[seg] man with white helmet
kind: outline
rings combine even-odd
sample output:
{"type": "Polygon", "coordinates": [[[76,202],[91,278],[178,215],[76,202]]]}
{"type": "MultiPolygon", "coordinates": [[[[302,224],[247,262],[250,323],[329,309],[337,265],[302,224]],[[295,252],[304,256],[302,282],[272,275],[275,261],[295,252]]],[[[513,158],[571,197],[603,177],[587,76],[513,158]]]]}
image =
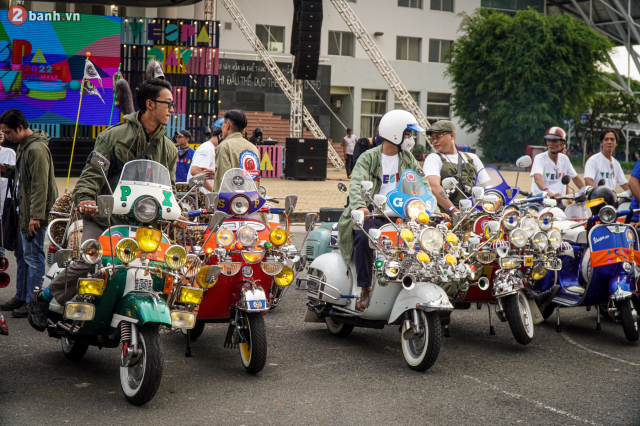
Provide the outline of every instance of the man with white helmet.
{"type": "Polygon", "coordinates": [[[586,187],[584,181],[578,176],[569,159],[562,151],[567,138],[564,130],[559,127],[553,127],[548,129],[544,137],[547,143],[548,151],[539,154],[535,156],[531,170],[530,176],[534,178],[532,182],[531,193],[534,194],[546,191],[550,197],[563,197],[566,193],[566,187],[561,181],[563,176],[568,175],[579,189],[586,187]]]}
{"type": "Polygon", "coordinates": [[[373,181],[372,194],[386,195],[397,187],[399,178],[406,169],[413,169],[430,191],[430,186],[418,162],[410,151],[416,143],[411,131],[424,131],[411,113],[401,110],[394,110],[387,113],[381,118],[379,126],[379,137],[383,140],[382,144],[363,153],[358,160],[352,172],[349,197],[350,203],[338,222],[339,238],[338,244],[345,263],[349,265],[353,255],[357,276],[357,284],[361,291],[358,308],[364,311],[369,305],[372,287],[372,267],[374,260],[374,255],[365,233],[372,229],[377,229],[388,222],[385,218],[370,218],[369,202],[362,199],[360,192],[360,181],[373,181]],[[364,231],[360,230],[354,231],[351,221],[351,211],[362,210],[365,214],[364,231]]]}

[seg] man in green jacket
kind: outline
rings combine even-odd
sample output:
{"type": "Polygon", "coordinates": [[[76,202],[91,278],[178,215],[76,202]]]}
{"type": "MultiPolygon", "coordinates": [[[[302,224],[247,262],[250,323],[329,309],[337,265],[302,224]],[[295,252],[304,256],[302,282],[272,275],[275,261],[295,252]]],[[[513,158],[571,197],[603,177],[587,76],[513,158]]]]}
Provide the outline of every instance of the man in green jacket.
{"type": "Polygon", "coordinates": [[[399,178],[406,169],[413,169],[430,191],[430,186],[420,165],[411,152],[415,142],[411,131],[425,131],[418,124],[414,116],[408,112],[400,110],[389,111],[382,117],[379,127],[379,136],[384,140],[382,144],[363,153],[359,158],[352,173],[349,196],[350,203],[338,222],[339,234],[338,244],[345,263],[349,265],[353,255],[357,276],[357,284],[361,289],[361,293],[358,308],[364,311],[369,305],[372,286],[372,268],[374,256],[366,234],[371,229],[377,229],[389,222],[385,218],[370,218],[369,202],[362,199],[360,191],[360,182],[365,181],[373,181],[372,195],[378,194],[386,195],[397,187],[399,178]],[[365,214],[364,231],[358,229],[354,234],[350,212],[361,209],[365,214]]]}
{"type": "MultiPolygon", "coordinates": [[[[110,127],[98,135],[94,149],[109,160],[110,165],[106,173],[111,189],[116,187],[123,167],[127,162],[137,159],[147,159],[155,161],[168,168],[171,178],[172,186],[175,186],[175,180],[177,149],[166,133],[166,126],[174,109],[173,97],[170,83],[156,78],[142,82],[137,94],[139,111],[125,116],[126,123],[120,123],[110,127]]],[[[73,193],[73,201],[83,215],[82,242],[91,239],[98,239],[108,225],[107,220],[96,216],[97,211],[95,207],[98,195],[109,195],[108,187],[100,172],[87,165],[83,170],[73,193]]],[[[36,303],[33,303],[29,317],[31,325],[37,330],[42,331],[46,330],[47,320],[45,313],[52,298],[62,305],[77,295],[77,280],[91,272],[93,266],[80,261],[74,261],[54,279],[46,290],[40,292],[36,303]]],[[[126,224],[127,220],[112,216],[111,225],[126,224]]]]}
{"type": "Polygon", "coordinates": [[[0,164],[3,177],[13,179],[13,194],[17,190],[16,206],[18,214],[18,224],[15,253],[17,262],[17,289],[16,296],[2,308],[13,308],[12,317],[27,317],[30,307],[29,302],[36,286],[40,284],[42,278],[45,273],[45,254],[43,248],[48,219],[48,213],[57,198],[58,194],[51,154],[48,147],[50,137],[40,130],[31,130],[25,117],[19,109],[9,109],[0,116],[0,130],[6,134],[9,140],[20,144],[17,151],[16,165],[0,164]]]}

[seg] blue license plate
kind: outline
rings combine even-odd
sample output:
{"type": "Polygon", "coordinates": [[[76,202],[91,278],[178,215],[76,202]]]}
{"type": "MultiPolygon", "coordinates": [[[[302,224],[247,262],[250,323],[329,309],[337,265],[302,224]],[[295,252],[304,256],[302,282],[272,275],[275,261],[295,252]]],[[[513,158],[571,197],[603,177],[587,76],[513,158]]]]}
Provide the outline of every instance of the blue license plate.
{"type": "Polygon", "coordinates": [[[266,307],[266,300],[258,300],[254,301],[249,301],[249,309],[265,309],[266,307]]]}

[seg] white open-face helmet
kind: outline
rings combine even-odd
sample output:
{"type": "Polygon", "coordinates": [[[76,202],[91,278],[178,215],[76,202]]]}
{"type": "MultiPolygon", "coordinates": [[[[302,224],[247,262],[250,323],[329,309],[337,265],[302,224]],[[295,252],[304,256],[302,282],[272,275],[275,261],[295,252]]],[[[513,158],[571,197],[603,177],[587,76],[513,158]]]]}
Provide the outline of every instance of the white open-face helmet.
{"type": "Polygon", "coordinates": [[[381,119],[379,123],[379,136],[383,139],[388,141],[393,144],[398,146],[402,144],[403,140],[403,135],[406,129],[419,132],[423,132],[426,130],[418,125],[417,121],[413,114],[403,110],[393,110],[386,113],[381,119]]]}

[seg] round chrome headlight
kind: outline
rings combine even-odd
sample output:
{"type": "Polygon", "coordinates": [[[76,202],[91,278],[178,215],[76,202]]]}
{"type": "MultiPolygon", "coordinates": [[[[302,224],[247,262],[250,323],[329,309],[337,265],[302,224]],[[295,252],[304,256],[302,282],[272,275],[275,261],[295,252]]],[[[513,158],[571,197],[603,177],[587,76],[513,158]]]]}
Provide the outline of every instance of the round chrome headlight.
{"type": "Polygon", "coordinates": [[[434,228],[426,228],[421,232],[420,237],[420,245],[423,250],[427,252],[434,252],[438,251],[443,248],[444,241],[444,237],[441,232],[434,228]]]}
{"type": "Polygon", "coordinates": [[[503,216],[502,223],[506,230],[510,231],[516,228],[518,224],[520,217],[520,213],[516,210],[511,210],[503,216]]]}
{"type": "Polygon", "coordinates": [[[545,250],[549,243],[547,234],[543,232],[540,231],[535,234],[532,238],[532,243],[533,247],[540,251],[541,251],[545,250]]]}
{"type": "Polygon", "coordinates": [[[217,246],[225,248],[231,245],[234,241],[234,237],[233,232],[225,228],[222,228],[217,232],[216,237],[217,246]]]}
{"type": "Polygon", "coordinates": [[[495,213],[501,209],[504,203],[501,193],[496,191],[488,191],[485,195],[485,200],[487,197],[487,195],[492,195],[496,197],[496,201],[486,201],[486,200],[482,202],[482,209],[487,213],[491,214],[495,213]]]}
{"type": "Polygon", "coordinates": [[[230,210],[232,214],[237,216],[241,216],[245,214],[249,211],[250,207],[250,201],[246,196],[242,195],[235,195],[231,200],[229,206],[230,210]]]}
{"type": "Polygon", "coordinates": [[[97,240],[93,239],[88,239],[81,245],[80,252],[81,257],[84,262],[92,265],[97,263],[101,260],[103,253],[103,249],[101,245],[97,240]]]}
{"type": "Polygon", "coordinates": [[[519,228],[515,228],[510,234],[509,239],[512,245],[517,248],[521,248],[526,246],[528,240],[528,236],[526,232],[519,228]]]}
{"type": "Polygon", "coordinates": [[[419,214],[422,212],[426,212],[426,204],[421,200],[415,199],[405,203],[404,212],[406,216],[412,219],[417,219],[419,214]]]}
{"type": "Polygon", "coordinates": [[[244,225],[236,233],[236,237],[239,242],[243,244],[244,247],[253,247],[258,239],[258,235],[256,230],[253,227],[244,225]]]}
{"type": "Polygon", "coordinates": [[[171,245],[165,253],[165,262],[166,266],[170,269],[176,270],[182,268],[185,263],[187,258],[187,254],[185,250],[182,246],[176,245],[171,245]]]}
{"type": "Polygon", "coordinates": [[[190,278],[195,277],[198,273],[200,269],[200,260],[198,256],[194,254],[189,254],[186,256],[186,260],[182,268],[182,272],[185,277],[190,278]]]}
{"type": "Polygon", "coordinates": [[[396,261],[389,261],[385,266],[385,275],[390,278],[395,278],[399,274],[400,268],[399,263],[396,261]]]}
{"type": "Polygon", "coordinates": [[[484,227],[483,233],[485,238],[490,241],[496,241],[502,239],[504,235],[500,222],[494,221],[488,221],[484,227]]]}
{"type": "Polygon", "coordinates": [[[124,238],[119,241],[116,246],[116,256],[118,260],[124,264],[129,264],[137,258],[139,254],[139,248],[137,243],[134,239],[130,238],[124,238]]]}
{"type": "Polygon", "coordinates": [[[599,213],[599,217],[601,222],[606,224],[615,222],[617,218],[617,213],[615,209],[611,206],[605,206],[600,209],[599,213]]]}
{"type": "Polygon", "coordinates": [[[528,237],[530,237],[534,235],[538,230],[538,226],[537,222],[534,218],[530,217],[526,217],[522,219],[521,219],[519,227],[527,233],[528,237]]]}
{"type": "Polygon", "coordinates": [[[540,215],[537,222],[540,230],[544,231],[548,231],[552,227],[553,221],[553,213],[549,212],[547,212],[540,215]]]}
{"type": "Polygon", "coordinates": [[[136,202],[133,211],[135,218],[139,221],[143,223],[149,223],[154,221],[158,215],[159,206],[157,201],[152,197],[144,197],[136,202]]]}
{"type": "Polygon", "coordinates": [[[562,244],[562,237],[559,231],[555,229],[552,229],[548,234],[548,242],[551,247],[556,250],[560,248],[562,244]]]}

